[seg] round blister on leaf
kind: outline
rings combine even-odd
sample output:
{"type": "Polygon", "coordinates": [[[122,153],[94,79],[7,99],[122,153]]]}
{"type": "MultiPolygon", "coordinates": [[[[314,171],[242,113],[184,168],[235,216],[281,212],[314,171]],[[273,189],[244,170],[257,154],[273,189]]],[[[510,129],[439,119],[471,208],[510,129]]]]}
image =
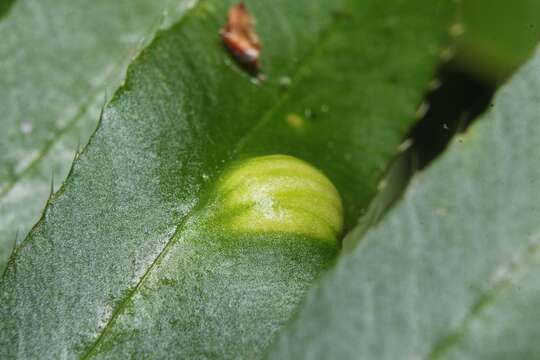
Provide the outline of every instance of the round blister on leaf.
{"type": "Polygon", "coordinates": [[[220,206],[224,213],[225,224],[230,230],[240,232],[266,232],[289,233],[308,236],[331,242],[336,241],[342,230],[343,222],[343,210],[341,200],[338,192],[332,183],[323,173],[304,161],[288,155],[271,155],[249,159],[231,168],[218,183],[217,190],[220,206]]]}

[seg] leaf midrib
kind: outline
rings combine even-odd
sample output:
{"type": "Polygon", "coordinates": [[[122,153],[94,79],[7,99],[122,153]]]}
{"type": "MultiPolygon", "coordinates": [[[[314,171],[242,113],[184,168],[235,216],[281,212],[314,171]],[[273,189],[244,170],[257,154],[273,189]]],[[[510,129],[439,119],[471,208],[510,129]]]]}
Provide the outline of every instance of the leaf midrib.
{"type": "MultiPolygon", "coordinates": [[[[236,156],[254,134],[272,119],[272,115],[289,99],[292,89],[298,85],[302,78],[301,74],[304,68],[323,51],[325,45],[328,40],[335,31],[338,19],[333,16],[331,22],[327,29],[321,32],[320,37],[311,50],[303,58],[299,63],[291,79],[296,77],[296,81],[292,80],[289,91],[280,95],[276,102],[259,117],[254,126],[243,135],[237,142],[232,152],[232,157],[236,156]]],[[[141,287],[153,269],[159,265],[160,261],[173,246],[176,240],[183,231],[191,218],[201,209],[206,205],[208,198],[203,196],[203,201],[199,200],[196,204],[185,216],[181,221],[176,230],[150,265],[141,277],[134,288],[121,300],[113,311],[111,316],[96,339],[80,359],[85,360],[92,356],[104,337],[129,301],[141,287]]],[[[195,12],[205,0],[200,0],[198,3],[191,7],[177,23],[178,24],[184,21],[190,13],[195,12]]],[[[201,189],[198,195],[201,195],[206,189],[201,189]]],[[[198,196],[200,200],[202,196],[198,196]]]]}

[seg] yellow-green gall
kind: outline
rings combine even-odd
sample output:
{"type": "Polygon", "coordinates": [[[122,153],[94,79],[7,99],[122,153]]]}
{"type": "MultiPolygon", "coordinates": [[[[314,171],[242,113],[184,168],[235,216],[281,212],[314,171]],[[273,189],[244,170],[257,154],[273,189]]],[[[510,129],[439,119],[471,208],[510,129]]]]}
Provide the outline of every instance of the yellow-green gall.
{"type": "Polygon", "coordinates": [[[294,157],[285,155],[272,155],[249,159],[235,166],[227,172],[217,185],[217,191],[221,208],[226,214],[226,224],[231,230],[241,232],[267,232],[288,233],[308,236],[331,242],[336,241],[342,230],[343,220],[343,210],[341,200],[338,192],[332,183],[323,173],[307,163],[294,157]]]}

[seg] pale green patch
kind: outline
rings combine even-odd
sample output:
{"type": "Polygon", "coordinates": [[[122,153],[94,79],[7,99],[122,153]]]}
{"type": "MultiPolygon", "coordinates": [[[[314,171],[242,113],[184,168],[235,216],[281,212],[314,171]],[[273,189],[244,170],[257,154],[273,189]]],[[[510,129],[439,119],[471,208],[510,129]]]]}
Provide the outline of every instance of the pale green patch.
{"type": "Polygon", "coordinates": [[[225,226],[232,231],[246,233],[277,232],[309,236],[327,241],[335,242],[342,231],[343,221],[343,210],[341,200],[338,192],[330,180],[321,172],[309,164],[292,156],[282,155],[270,155],[247,160],[229,170],[217,184],[217,197],[219,212],[225,215],[225,226]]]}
{"type": "Polygon", "coordinates": [[[297,130],[301,130],[305,129],[306,125],[306,121],[300,116],[297,114],[291,113],[286,116],[286,123],[291,127],[297,130]]]}

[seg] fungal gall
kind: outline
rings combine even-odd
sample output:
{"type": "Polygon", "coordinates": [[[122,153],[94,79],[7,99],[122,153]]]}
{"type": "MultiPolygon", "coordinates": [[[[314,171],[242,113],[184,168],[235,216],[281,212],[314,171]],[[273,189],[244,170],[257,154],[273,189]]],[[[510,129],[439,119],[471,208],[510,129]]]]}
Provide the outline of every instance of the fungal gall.
{"type": "Polygon", "coordinates": [[[330,180],[321,172],[309,164],[292,156],[282,155],[271,155],[249,159],[231,168],[218,183],[217,192],[228,228],[234,231],[244,232],[269,232],[297,234],[335,243],[342,230],[343,220],[343,212],[341,200],[338,192],[330,180]]]}

